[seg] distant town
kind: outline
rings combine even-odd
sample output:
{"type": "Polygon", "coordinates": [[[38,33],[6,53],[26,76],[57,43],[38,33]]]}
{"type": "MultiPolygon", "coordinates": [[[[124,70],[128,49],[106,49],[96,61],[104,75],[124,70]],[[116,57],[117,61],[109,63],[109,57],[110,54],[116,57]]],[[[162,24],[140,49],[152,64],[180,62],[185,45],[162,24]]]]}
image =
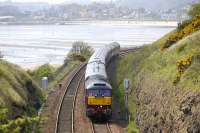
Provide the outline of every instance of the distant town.
{"type": "Polygon", "coordinates": [[[57,24],[65,24],[66,21],[79,21],[102,20],[117,20],[122,21],[120,20],[147,21],[180,21],[185,20],[189,18],[187,14],[189,9],[190,5],[186,5],[179,8],[165,9],[156,11],[143,8],[134,8],[116,4],[111,2],[109,3],[96,3],[96,2],[89,4],[85,5],[81,4],[69,4],[69,3],[53,5],[46,3],[20,3],[9,1],[4,2],[0,2],[0,24],[57,24]]]}

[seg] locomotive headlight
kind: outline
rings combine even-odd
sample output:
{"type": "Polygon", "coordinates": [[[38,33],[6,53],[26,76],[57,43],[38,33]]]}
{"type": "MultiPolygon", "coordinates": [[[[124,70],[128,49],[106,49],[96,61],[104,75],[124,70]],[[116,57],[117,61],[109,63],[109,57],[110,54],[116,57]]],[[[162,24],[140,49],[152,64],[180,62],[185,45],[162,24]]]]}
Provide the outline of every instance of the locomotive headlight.
{"type": "Polygon", "coordinates": [[[100,108],[104,107],[102,106],[101,104],[100,108]]]}

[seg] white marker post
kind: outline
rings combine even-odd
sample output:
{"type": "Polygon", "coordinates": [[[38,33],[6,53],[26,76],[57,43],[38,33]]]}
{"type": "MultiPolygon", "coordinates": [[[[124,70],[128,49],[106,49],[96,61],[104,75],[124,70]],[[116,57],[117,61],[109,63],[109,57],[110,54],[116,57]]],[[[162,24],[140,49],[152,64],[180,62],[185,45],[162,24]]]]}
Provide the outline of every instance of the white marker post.
{"type": "Polygon", "coordinates": [[[42,88],[44,89],[48,89],[48,77],[43,77],[41,81],[42,81],[42,88]]]}
{"type": "Polygon", "coordinates": [[[128,119],[129,112],[128,114],[128,95],[129,91],[130,83],[128,79],[125,79],[124,81],[125,95],[125,104],[126,116],[125,117],[127,118],[125,118],[128,122],[129,117],[128,119]]]}

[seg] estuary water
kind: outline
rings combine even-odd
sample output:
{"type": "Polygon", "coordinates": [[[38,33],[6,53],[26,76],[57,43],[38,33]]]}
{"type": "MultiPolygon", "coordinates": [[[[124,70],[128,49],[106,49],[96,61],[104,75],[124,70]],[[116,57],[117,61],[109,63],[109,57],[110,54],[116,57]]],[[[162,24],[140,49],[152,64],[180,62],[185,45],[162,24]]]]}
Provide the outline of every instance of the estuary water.
{"type": "Polygon", "coordinates": [[[32,25],[26,26],[22,25],[18,26],[14,26],[8,25],[0,26],[0,51],[2,51],[5,60],[6,60],[19,65],[24,68],[30,68],[47,63],[56,64],[62,64],[64,59],[71,47],[73,42],[78,41],[82,41],[86,42],[90,45],[96,49],[97,48],[109,43],[113,42],[117,42],[121,44],[121,47],[129,47],[138,46],[146,44],[150,44],[172,30],[176,27],[176,23],[138,23],[130,23],[124,22],[117,23],[113,22],[111,23],[93,22],[91,23],[72,23],[65,25],[32,25]]]}

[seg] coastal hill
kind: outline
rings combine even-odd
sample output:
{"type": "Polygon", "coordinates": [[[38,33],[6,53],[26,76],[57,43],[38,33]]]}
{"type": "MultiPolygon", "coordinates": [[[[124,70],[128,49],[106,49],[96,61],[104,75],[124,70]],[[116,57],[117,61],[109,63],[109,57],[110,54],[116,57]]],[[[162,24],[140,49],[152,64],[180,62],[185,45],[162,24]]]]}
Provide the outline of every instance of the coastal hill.
{"type": "Polygon", "coordinates": [[[164,9],[166,10],[171,9],[175,9],[179,8],[179,9],[186,6],[186,5],[190,5],[195,3],[199,1],[197,0],[180,0],[182,1],[174,0],[155,0],[151,2],[148,1],[150,0],[133,0],[135,1],[131,0],[119,0],[115,3],[118,3],[118,5],[123,5],[137,9],[135,8],[143,8],[156,11],[164,9]],[[149,4],[146,4],[147,3],[149,4]]]}

